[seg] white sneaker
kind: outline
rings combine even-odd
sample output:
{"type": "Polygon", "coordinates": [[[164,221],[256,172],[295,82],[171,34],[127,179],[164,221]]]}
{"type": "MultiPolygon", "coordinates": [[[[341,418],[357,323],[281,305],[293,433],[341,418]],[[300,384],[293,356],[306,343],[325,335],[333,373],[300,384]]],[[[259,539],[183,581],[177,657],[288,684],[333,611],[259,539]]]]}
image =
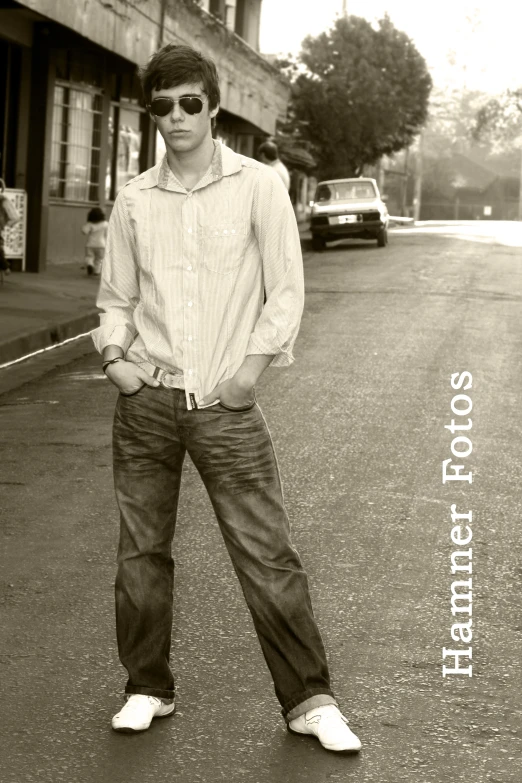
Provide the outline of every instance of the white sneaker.
{"type": "Polygon", "coordinates": [[[167,716],[173,714],[175,706],[174,702],[169,704],[164,703],[160,698],[139,694],[133,694],[129,698],[120,712],[115,715],[112,720],[112,728],[116,731],[129,733],[143,731],[149,728],[153,718],[167,716]]]}
{"type": "Polygon", "coordinates": [[[349,729],[347,720],[334,704],[324,705],[309,711],[288,723],[288,729],[291,733],[311,735],[317,737],[322,746],[327,750],[346,753],[358,752],[361,748],[361,743],[357,736],[349,729]]]}

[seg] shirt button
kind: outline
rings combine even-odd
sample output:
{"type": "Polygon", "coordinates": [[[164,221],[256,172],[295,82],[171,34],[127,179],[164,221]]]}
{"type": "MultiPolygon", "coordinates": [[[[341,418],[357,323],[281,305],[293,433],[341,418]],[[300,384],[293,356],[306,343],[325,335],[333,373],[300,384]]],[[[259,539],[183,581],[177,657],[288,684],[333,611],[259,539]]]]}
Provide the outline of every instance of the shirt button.
{"type": "Polygon", "coordinates": [[[188,228],[188,233],[192,233],[192,228],[188,228]]]}
{"type": "Polygon", "coordinates": [[[226,235],[227,233],[228,235],[228,230],[225,229],[223,233],[226,235]]]}
{"type": "Polygon", "coordinates": [[[192,307],[193,306],[193,302],[191,301],[188,302],[188,307],[192,307]]]}
{"type": "Polygon", "coordinates": [[[188,372],[189,375],[192,375],[193,374],[193,370],[191,369],[189,369],[188,372]]]}
{"type": "Polygon", "coordinates": [[[234,234],[237,232],[234,230],[233,229],[231,233],[234,234]]]}
{"type": "Polygon", "coordinates": [[[188,341],[192,341],[193,339],[191,335],[188,336],[188,341]]]}
{"type": "Polygon", "coordinates": [[[188,265],[190,266],[187,266],[187,271],[192,271],[192,267],[193,269],[192,265],[188,265]]]}
{"type": "Polygon", "coordinates": [[[190,192],[187,194],[189,198],[192,197],[193,193],[191,192],[190,192]]]}

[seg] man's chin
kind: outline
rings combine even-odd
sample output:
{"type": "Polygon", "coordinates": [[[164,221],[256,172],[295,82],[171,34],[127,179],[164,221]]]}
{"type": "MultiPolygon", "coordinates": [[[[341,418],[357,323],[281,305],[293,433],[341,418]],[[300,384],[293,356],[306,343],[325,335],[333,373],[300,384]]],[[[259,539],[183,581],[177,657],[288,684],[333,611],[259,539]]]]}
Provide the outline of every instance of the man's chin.
{"type": "Polygon", "coordinates": [[[188,134],[186,136],[182,135],[176,136],[169,136],[168,141],[168,145],[173,151],[182,150],[189,150],[197,146],[195,143],[193,138],[188,134]]]}

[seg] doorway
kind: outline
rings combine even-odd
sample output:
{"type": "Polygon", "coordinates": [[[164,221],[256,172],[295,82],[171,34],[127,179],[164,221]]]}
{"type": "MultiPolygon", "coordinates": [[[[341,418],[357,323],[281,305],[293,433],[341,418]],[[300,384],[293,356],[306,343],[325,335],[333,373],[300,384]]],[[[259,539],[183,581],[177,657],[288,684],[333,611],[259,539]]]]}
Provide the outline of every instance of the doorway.
{"type": "Polygon", "coordinates": [[[4,180],[6,187],[15,187],[19,104],[22,52],[19,46],[0,39],[0,177],[4,180]]]}

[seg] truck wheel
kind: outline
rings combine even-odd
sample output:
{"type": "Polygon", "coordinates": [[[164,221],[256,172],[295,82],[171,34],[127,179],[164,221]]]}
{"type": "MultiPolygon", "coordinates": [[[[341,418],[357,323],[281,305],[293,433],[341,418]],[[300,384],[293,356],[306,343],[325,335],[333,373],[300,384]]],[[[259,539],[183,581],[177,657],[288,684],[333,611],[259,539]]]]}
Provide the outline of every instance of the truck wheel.
{"type": "Polygon", "coordinates": [[[324,250],[326,245],[324,238],[320,235],[312,234],[312,246],[313,250],[319,252],[324,250]]]}
{"type": "Polygon", "coordinates": [[[387,230],[386,228],[382,228],[377,235],[377,243],[378,247],[385,247],[388,243],[388,237],[387,230]]]}

